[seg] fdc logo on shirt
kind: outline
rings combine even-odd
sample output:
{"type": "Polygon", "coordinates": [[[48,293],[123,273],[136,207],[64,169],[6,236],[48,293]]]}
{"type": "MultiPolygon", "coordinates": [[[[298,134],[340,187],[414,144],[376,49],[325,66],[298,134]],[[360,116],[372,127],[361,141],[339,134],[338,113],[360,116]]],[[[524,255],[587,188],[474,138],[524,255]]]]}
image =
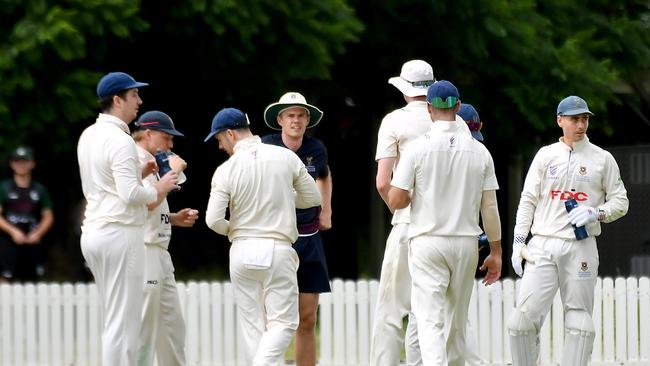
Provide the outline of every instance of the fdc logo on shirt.
{"type": "Polygon", "coordinates": [[[581,202],[582,201],[586,201],[588,198],[588,194],[584,192],[558,191],[560,190],[551,190],[550,193],[552,199],[554,199],[558,198],[563,201],[573,198],[577,201],[581,202]]]}

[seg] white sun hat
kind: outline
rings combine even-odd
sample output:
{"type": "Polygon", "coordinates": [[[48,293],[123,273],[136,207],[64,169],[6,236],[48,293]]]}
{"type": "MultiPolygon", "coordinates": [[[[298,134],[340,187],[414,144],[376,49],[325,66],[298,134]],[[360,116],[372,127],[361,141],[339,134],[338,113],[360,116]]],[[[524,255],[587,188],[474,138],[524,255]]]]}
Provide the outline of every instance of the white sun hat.
{"type": "Polygon", "coordinates": [[[432,68],[430,64],[422,60],[412,60],[403,64],[400,75],[389,79],[388,83],[393,85],[405,95],[411,97],[426,96],[428,87],[433,84],[435,80],[432,68]]]}

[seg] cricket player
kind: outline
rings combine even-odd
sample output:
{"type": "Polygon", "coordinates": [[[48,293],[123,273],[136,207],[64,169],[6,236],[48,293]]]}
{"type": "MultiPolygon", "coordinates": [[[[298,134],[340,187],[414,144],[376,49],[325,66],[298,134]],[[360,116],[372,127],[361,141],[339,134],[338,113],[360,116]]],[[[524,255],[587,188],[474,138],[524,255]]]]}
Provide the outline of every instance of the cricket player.
{"type": "Polygon", "coordinates": [[[217,168],[213,176],[206,217],[207,226],[219,234],[227,235],[232,244],[230,251],[230,275],[247,353],[245,365],[264,366],[279,365],[284,362],[284,354],[298,326],[298,289],[296,273],[298,266],[298,257],[291,244],[298,238],[295,209],[321,206],[321,195],[314,181],[299,158],[289,149],[262,143],[260,137],[251,133],[247,116],[238,109],[224,107],[213,119],[211,131],[205,141],[216,138],[220,148],[230,155],[229,159],[217,168]],[[226,208],[231,214],[226,220],[226,208]]]}
{"type": "MultiPolygon", "coordinates": [[[[142,342],[139,354],[138,366],[152,366],[156,357],[158,366],[181,366],[186,364],[185,351],[185,326],[174,275],[174,268],[168,249],[172,232],[172,226],[192,227],[198,217],[198,210],[186,208],[172,214],[166,198],[161,196],[158,201],[147,205],[148,212],[144,230],[145,256],[144,301],[140,338],[142,342]]],[[[142,166],[155,159],[154,154],[159,150],[165,152],[172,151],[174,136],[183,137],[184,135],[175,129],[172,119],[165,113],[158,111],[150,111],[145,113],[134,123],[135,129],[132,135],[137,147],[139,161],[142,166]]],[[[171,167],[180,177],[187,164],[177,155],[172,155],[168,160],[171,167]]],[[[159,175],[152,173],[143,179],[144,186],[153,186],[159,181],[159,175]]]]}
{"type": "Polygon", "coordinates": [[[319,293],[331,292],[327,264],[320,231],[330,229],[332,225],[331,220],[332,210],[331,206],[332,180],[327,157],[327,149],[319,139],[305,135],[307,129],[316,126],[322,118],[323,112],[315,106],[307,103],[305,97],[296,92],[288,92],[283,95],[278,102],[270,104],[265,110],[264,119],[269,128],[282,131],[278,134],[263,136],[262,142],[287,148],[294,152],[305,165],[309,174],[314,178],[321,193],[322,206],[296,210],[299,238],[292,244],[299,257],[299,265],[297,274],[299,291],[299,325],[296,332],[295,351],[297,366],[316,366],[316,339],[315,332],[319,299],[319,293]]]}
{"type": "MultiPolygon", "coordinates": [[[[379,282],[378,295],[372,329],[370,364],[374,366],[393,366],[399,364],[402,345],[406,341],[406,361],[408,365],[421,365],[421,360],[415,320],[411,312],[411,279],[408,266],[408,225],[410,221],[410,207],[393,211],[392,228],[387,240],[379,282]],[[408,315],[409,317],[405,338],[403,334],[403,318],[408,315]]],[[[388,203],[388,193],[393,172],[398,165],[400,158],[411,141],[422,135],[430,129],[432,123],[427,107],[426,95],[428,87],[435,82],[432,68],[427,62],[420,60],[411,60],[403,64],[400,75],[387,80],[399,90],[407,104],[403,107],[395,110],[385,116],[379,129],[377,146],[375,158],[377,162],[376,187],[384,202],[388,203]]],[[[455,117],[459,128],[469,135],[469,129],[460,117],[455,117]]]]}
{"type": "Polygon", "coordinates": [[[556,122],[564,133],[558,142],[541,148],[534,158],[526,177],[517,212],[514,233],[512,263],[514,270],[522,278],[517,298],[516,307],[509,317],[508,324],[513,365],[518,366],[536,365],[538,356],[538,338],[540,329],[551,306],[556,292],[559,287],[565,314],[564,352],[561,366],[586,366],[591,354],[595,333],[592,315],[594,300],[594,290],[598,273],[599,260],[596,239],[601,231],[600,223],[608,223],[623,217],[628,211],[628,201],[617,163],[610,153],[590,142],[586,134],[592,114],[585,100],[577,96],[568,96],[558,104],[556,122]],[[585,226],[589,236],[582,240],[577,240],[573,227],[585,226]],[[572,198],[578,202],[578,207],[567,213],[565,201],[572,198]],[[525,270],[521,267],[526,250],[528,254],[525,270]],[[525,245],[529,232],[533,236],[525,245]]]}
{"type": "Polygon", "coordinates": [[[142,103],[138,93],[138,88],[148,85],[134,80],[130,75],[120,72],[114,72],[106,75],[98,82],[97,91],[102,110],[95,123],[84,130],[78,141],[77,152],[83,192],[87,203],[80,242],[83,255],[94,277],[103,307],[102,362],[103,366],[125,366],[136,365],[139,340],[140,318],[143,301],[144,251],[144,227],[147,209],[146,205],[155,202],[177,187],[177,174],[171,171],[153,186],[143,187],[142,176],[146,176],[156,169],[155,163],[149,163],[141,170],[135,145],[127,125],[136,118],[139,107],[142,103]]]}
{"type": "Polygon", "coordinates": [[[442,80],[430,86],[427,93],[428,109],[433,124],[428,132],[411,143],[402,156],[393,177],[388,195],[388,205],[393,210],[404,208],[411,204],[411,216],[408,228],[409,248],[409,265],[412,282],[412,310],[417,320],[418,335],[423,365],[465,365],[465,335],[468,308],[478,259],[477,238],[482,231],[478,225],[479,209],[490,244],[490,254],[480,268],[488,271],[483,282],[489,285],[499,279],[501,270],[501,232],[495,191],[498,187],[492,159],[486,148],[468,134],[455,119],[461,101],[458,91],[452,83],[442,80]]]}

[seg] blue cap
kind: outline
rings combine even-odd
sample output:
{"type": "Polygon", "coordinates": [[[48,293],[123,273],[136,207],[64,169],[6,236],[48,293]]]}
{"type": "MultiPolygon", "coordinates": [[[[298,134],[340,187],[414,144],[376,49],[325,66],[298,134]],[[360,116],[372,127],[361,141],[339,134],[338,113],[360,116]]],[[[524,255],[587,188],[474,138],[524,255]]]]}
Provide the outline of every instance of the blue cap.
{"type": "Polygon", "coordinates": [[[182,133],[176,130],[174,124],[172,120],[168,115],[163,112],[159,111],[150,111],[141,115],[138,120],[134,124],[135,130],[144,130],[148,129],[161,131],[174,136],[185,137],[182,133]]]}
{"type": "Polygon", "coordinates": [[[557,116],[572,116],[581,114],[585,114],[594,115],[589,109],[587,104],[585,100],[580,97],[576,96],[568,96],[561,101],[558,105],[557,110],[557,116]]]}
{"type": "Polygon", "coordinates": [[[481,126],[481,122],[478,113],[474,107],[470,104],[466,103],[461,103],[460,109],[457,114],[466,122],[471,133],[474,138],[479,141],[483,141],[483,136],[480,130],[481,126]]]}
{"type": "Polygon", "coordinates": [[[458,90],[451,82],[445,80],[441,80],[436,82],[428,88],[427,95],[427,101],[434,107],[440,109],[448,109],[454,107],[460,98],[458,90]]]}
{"type": "Polygon", "coordinates": [[[244,127],[248,127],[250,123],[247,116],[241,111],[235,108],[224,108],[215,115],[212,121],[211,130],[210,134],[206,137],[204,141],[207,142],[217,134],[225,130],[230,129],[235,129],[244,127]]]}
{"type": "Polygon", "coordinates": [[[115,95],[124,90],[142,87],[149,85],[148,83],[138,82],[131,76],[122,72],[111,72],[102,77],[97,86],[97,94],[100,99],[115,95]]]}

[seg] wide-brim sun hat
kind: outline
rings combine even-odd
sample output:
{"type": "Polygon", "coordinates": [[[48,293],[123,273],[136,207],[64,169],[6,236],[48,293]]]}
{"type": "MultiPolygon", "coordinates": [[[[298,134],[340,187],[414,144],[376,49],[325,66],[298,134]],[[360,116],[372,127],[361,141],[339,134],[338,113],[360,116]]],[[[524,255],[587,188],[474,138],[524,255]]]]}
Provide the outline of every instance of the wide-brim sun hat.
{"type": "Polygon", "coordinates": [[[412,60],[403,64],[400,75],[389,79],[388,83],[394,86],[406,96],[411,97],[426,96],[428,87],[434,83],[435,79],[431,65],[422,60],[412,60]]]}
{"type": "Polygon", "coordinates": [[[279,114],[287,109],[295,107],[300,107],[307,110],[310,118],[307,128],[310,128],[316,126],[322,118],[323,112],[317,107],[307,103],[305,97],[299,93],[295,92],[287,92],[278,101],[267,106],[264,112],[264,121],[271,129],[280,130],[283,128],[278,124],[277,117],[279,114]]]}

